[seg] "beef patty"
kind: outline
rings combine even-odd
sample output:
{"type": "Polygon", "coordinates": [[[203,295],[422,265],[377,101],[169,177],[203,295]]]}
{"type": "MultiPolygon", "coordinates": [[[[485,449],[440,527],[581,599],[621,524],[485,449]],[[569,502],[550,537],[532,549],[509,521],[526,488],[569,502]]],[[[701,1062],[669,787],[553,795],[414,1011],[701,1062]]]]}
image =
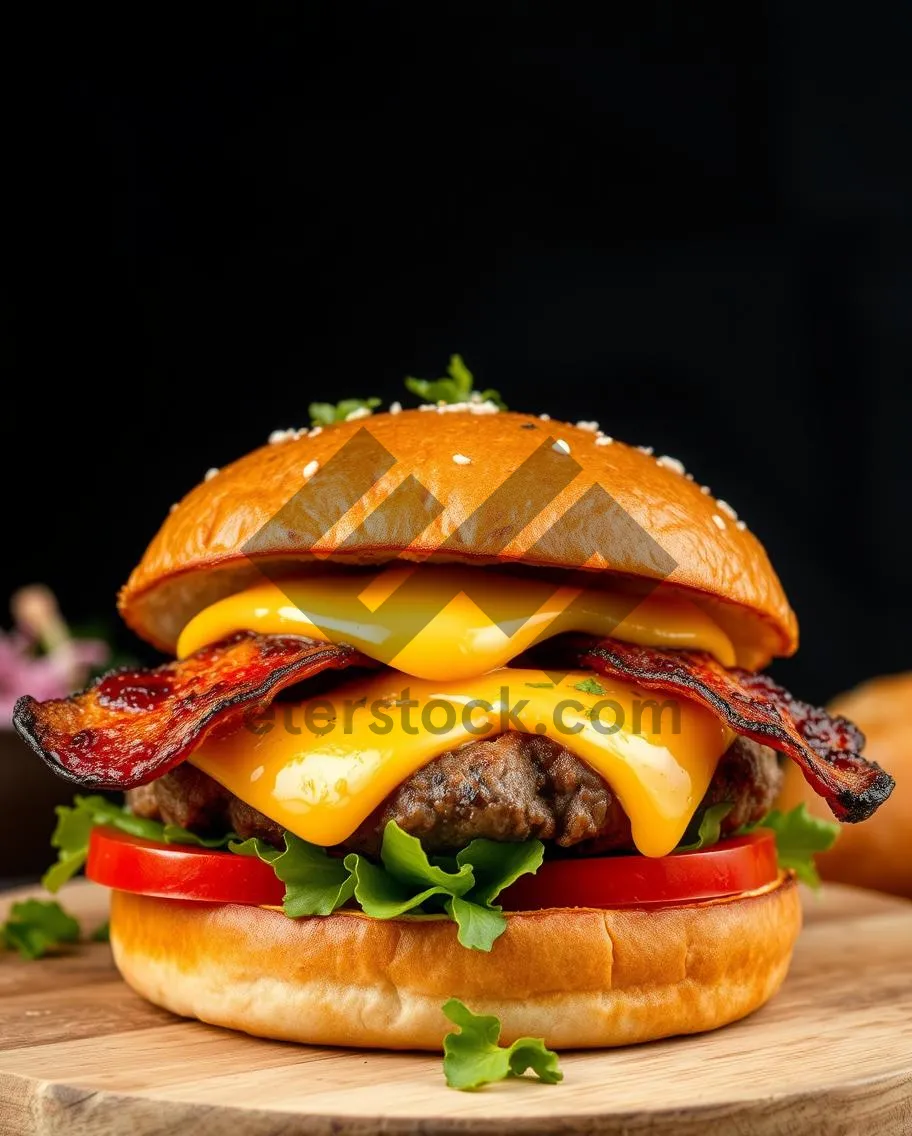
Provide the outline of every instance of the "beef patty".
{"type": "MultiPolygon", "coordinates": [[[[384,827],[390,819],[420,839],[427,852],[455,852],[478,836],[509,843],[534,837],[585,854],[633,848],[629,820],[606,782],[588,765],[558,743],[542,736],[509,731],[495,738],[468,743],[434,759],[403,782],[339,848],[374,854],[378,851],[384,827]]],[[[182,764],[152,783],[126,793],[133,813],[174,823],[206,836],[231,829],[244,838],[255,836],[282,847],[284,829],[189,764],[182,764]]],[[[721,759],[699,811],[726,800],[733,806],[721,825],[724,835],[764,817],[780,791],[782,775],[775,752],[748,739],[738,737],[721,759]]]]}

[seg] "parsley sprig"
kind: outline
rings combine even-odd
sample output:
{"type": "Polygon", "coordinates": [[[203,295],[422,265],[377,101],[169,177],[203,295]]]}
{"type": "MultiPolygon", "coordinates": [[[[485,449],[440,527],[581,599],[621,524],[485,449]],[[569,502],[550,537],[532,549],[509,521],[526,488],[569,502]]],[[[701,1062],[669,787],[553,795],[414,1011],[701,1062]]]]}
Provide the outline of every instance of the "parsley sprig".
{"type": "Polygon", "coordinates": [[[382,403],[379,398],[373,397],[368,399],[350,398],[344,399],[334,404],[326,402],[313,402],[309,404],[308,411],[312,426],[326,426],[346,421],[349,416],[359,411],[366,411],[370,413],[382,403]]]}
{"type": "Polygon", "coordinates": [[[490,388],[480,391],[474,391],[474,378],[459,354],[453,354],[450,358],[446,376],[431,380],[409,376],[404,379],[406,389],[428,402],[451,404],[467,402],[473,399],[480,401],[491,401],[503,411],[507,408],[498,391],[490,388]]]}

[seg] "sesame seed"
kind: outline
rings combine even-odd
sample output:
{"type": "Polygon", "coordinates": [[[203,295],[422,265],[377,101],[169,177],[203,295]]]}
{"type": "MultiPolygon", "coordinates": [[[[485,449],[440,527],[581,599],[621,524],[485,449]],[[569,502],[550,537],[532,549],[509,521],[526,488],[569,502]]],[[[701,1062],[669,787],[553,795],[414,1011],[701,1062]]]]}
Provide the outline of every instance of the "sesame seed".
{"type": "Polygon", "coordinates": [[[390,404],[389,409],[389,413],[392,415],[396,415],[402,412],[402,406],[399,401],[395,401],[390,404]]]}
{"type": "Polygon", "coordinates": [[[710,495],[711,491],[710,487],[704,485],[700,487],[700,490],[703,495],[710,495]]]}
{"type": "Polygon", "coordinates": [[[571,451],[570,445],[564,439],[558,439],[552,444],[552,449],[557,452],[565,455],[569,455],[571,451]]]}
{"type": "Polygon", "coordinates": [[[320,435],[323,430],[323,426],[318,425],[307,431],[307,437],[316,437],[320,435]]]}
{"type": "Polygon", "coordinates": [[[218,475],[219,469],[214,467],[207,470],[204,476],[204,480],[207,482],[211,480],[218,475]]]}
{"type": "Polygon", "coordinates": [[[471,458],[468,457],[460,453],[456,453],[452,455],[452,461],[458,465],[466,465],[471,464],[471,458]]]}
{"type": "Polygon", "coordinates": [[[591,420],[581,420],[576,422],[576,426],[577,428],[588,432],[597,433],[599,429],[599,425],[597,421],[591,420]]]}
{"type": "Polygon", "coordinates": [[[179,508],[179,503],[173,503],[169,508],[169,514],[173,513],[179,508]]]}
{"type": "Polygon", "coordinates": [[[544,413],[539,415],[539,419],[545,421],[549,421],[551,417],[550,414],[544,413]]]}
{"type": "Polygon", "coordinates": [[[647,456],[651,456],[654,452],[654,448],[650,446],[636,446],[637,450],[642,453],[646,454],[647,456]]]}
{"type": "Polygon", "coordinates": [[[315,459],[306,464],[303,470],[303,475],[305,479],[309,479],[315,474],[319,467],[319,462],[315,459]]]}
{"type": "Polygon", "coordinates": [[[736,527],[738,531],[745,531],[747,527],[746,523],[742,520],[738,520],[736,523],[736,527]]]}
{"type": "Polygon", "coordinates": [[[347,414],[345,417],[345,422],[358,420],[372,415],[373,412],[371,408],[367,407],[358,407],[347,414]]]}
{"type": "Polygon", "coordinates": [[[662,455],[656,459],[658,466],[672,470],[680,475],[684,475],[686,471],[682,462],[675,458],[668,455],[662,455]]]}
{"type": "Polygon", "coordinates": [[[606,435],[599,435],[595,440],[595,444],[598,446],[605,446],[613,444],[614,439],[610,436],[606,435]]]}
{"type": "Polygon", "coordinates": [[[725,501],[721,499],[717,499],[716,502],[717,507],[720,511],[728,516],[731,520],[736,521],[738,520],[738,516],[735,510],[725,501]]]}
{"type": "Polygon", "coordinates": [[[277,444],[289,440],[294,437],[295,431],[293,430],[278,429],[271,432],[268,439],[268,444],[277,444]]]}
{"type": "Polygon", "coordinates": [[[490,400],[482,401],[467,401],[455,403],[446,403],[440,402],[420,405],[418,409],[422,411],[435,411],[441,414],[465,412],[477,415],[494,414],[499,413],[499,406],[490,400]]]}
{"type": "Polygon", "coordinates": [[[687,480],[688,480],[692,482],[694,479],[694,475],[686,471],[684,475],[687,480]]]}
{"type": "Polygon", "coordinates": [[[721,530],[725,530],[727,526],[723,518],[717,514],[713,514],[712,519],[713,523],[721,530]]]}

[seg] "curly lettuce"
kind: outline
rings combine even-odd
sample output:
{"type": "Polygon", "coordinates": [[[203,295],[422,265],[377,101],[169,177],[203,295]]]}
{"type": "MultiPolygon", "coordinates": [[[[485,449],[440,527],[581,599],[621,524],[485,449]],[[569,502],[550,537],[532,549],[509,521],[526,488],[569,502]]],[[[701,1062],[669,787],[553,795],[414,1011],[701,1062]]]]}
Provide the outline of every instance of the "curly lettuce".
{"type": "Polygon", "coordinates": [[[564,1078],[558,1062],[558,1054],[545,1046],[542,1038],[521,1037],[508,1047],[498,1045],[501,1023],[496,1016],[475,1014],[459,999],[451,998],[442,1007],[443,1013],[459,1030],[445,1035],[443,1071],[448,1086],[459,1090],[474,1090],[485,1084],[521,1076],[530,1070],[543,1082],[554,1085],[564,1078]]]}
{"type": "Polygon", "coordinates": [[[48,892],[54,893],[83,868],[88,854],[89,839],[94,826],[109,826],[134,836],[159,842],[189,844],[210,848],[226,847],[236,836],[232,832],[212,839],[201,837],[181,827],[134,815],[126,808],[99,795],[85,796],[76,795],[71,806],[56,807],[57,824],[51,838],[51,844],[57,851],[58,857],[42,878],[42,884],[48,892]]]}
{"type": "Polygon", "coordinates": [[[257,856],[269,864],[286,887],[282,910],[291,917],[330,914],[352,899],[364,913],[378,919],[392,919],[408,914],[444,914],[456,924],[458,943],[469,949],[489,951],[506,927],[506,919],[495,899],[522,874],[536,872],[543,860],[544,846],[539,840],[508,844],[482,839],[474,840],[454,858],[429,857],[417,839],[390,820],[384,829],[379,864],[353,852],[341,859],[330,855],[325,850],[286,832],[284,851],[256,839],[229,845],[233,852],[257,856]]]}

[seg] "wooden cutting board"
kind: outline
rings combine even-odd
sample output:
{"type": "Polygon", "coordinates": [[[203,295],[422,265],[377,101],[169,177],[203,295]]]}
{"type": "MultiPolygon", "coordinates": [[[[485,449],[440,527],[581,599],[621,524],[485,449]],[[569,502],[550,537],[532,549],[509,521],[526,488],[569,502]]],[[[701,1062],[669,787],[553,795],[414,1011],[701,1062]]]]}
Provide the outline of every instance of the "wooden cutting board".
{"type": "MultiPolygon", "coordinates": [[[[618,1050],[564,1054],[565,1081],[557,1087],[516,1079],[469,1094],[446,1089],[437,1056],[310,1048],[263,1041],[176,1018],[143,1002],[118,979],[105,944],[83,945],[61,957],[30,963],[8,953],[0,958],[0,1135],[5,1136],[163,1136],[279,1136],[363,1133],[559,1133],[772,1136],[865,1133],[898,1136],[912,1134],[912,904],[857,890],[831,887],[818,899],[806,897],[806,924],[786,986],[770,1004],[749,1019],[713,1033],[618,1050]]],[[[88,883],[68,889],[63,901],[90,929],[105,918],[106,894],[88,883]]]]}

